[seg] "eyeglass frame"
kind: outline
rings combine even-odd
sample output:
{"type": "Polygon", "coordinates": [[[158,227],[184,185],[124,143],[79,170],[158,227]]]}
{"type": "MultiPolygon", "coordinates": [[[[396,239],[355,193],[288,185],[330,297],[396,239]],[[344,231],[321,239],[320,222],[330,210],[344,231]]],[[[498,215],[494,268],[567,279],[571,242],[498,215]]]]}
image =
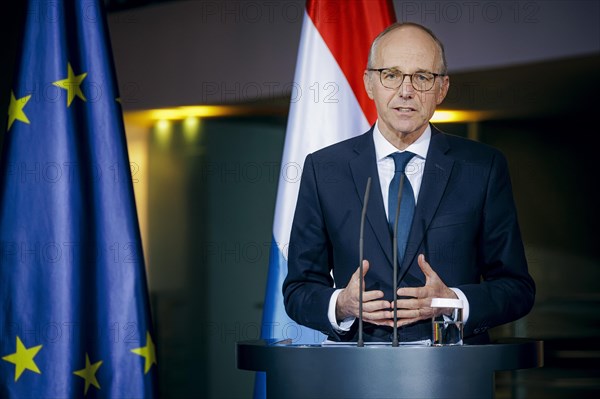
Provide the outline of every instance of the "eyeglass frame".
{"type": "Polygon", "coordinates": [[[398,71],[402,76],[400,83],[396,88],[390,88],[383,84],[381,72],[388,70],[392,70],[395,68],[377,68],[379,69],[371,68],[367,68],[367,71],[374,72],[379,72],[380,83],[386,88],[392,90],[396,90],[401,87],[404,82],[406,76],[410,76],[410,83],[414,90],[421,92],[427,92],[433,89],[435,85],[435,78],[440,77],[447,76],[447,74],[440,74],[426,71],[416,72],[411,74],[407,74],[400,71],[398,71]],[[423,90],[416,88],[413,82],[413,76],[420,73],[425,73],[430,74],[434,76],[433,81],[431,88],[427,89],[428,90],[423,90]]]}

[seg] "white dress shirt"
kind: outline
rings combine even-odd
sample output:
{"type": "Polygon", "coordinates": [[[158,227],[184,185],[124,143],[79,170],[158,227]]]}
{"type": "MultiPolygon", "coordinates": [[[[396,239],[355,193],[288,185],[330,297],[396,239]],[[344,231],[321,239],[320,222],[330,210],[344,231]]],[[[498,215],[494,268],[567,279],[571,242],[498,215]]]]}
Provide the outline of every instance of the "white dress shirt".
{"type": "MultiPolygon", "coordinates": [[[[393,158],[389,157],[392,153],[401,152],[388,141],[382,134],[378,127],[378,120],[374,128],[373,135],[381,192],[384,204],[386,215],[388,214],[388,206],[387,201],[389,189],[389,185],[395,173],[395,164],[393,158]]],[[[426,158],[431,138],[431,128],[429,124],[426,129],[418,139],[404,150],[412,152],[416,155],[410,160],[405,169],[405,173],[412,187],[415,198],[415,206],[417,205],[418,197],[423,176],[426,158]]],[[[335,310],[337,299],[342,289],[338,289],[332,295],[329,303],[328,314],[328,318],[334,329],[341,333],[349,330],[356,319],[351,317],[344,320],[338,324],[336,319],[335,310]]],[[[463,322],[466,323],[469,313],[469,305],[466,297],[460,289],[455,288],[451,288],[462,301],[464,305],[463,314],[463,322]]],[[[435,265],[430,266],[435,270],[435,265]]]]}

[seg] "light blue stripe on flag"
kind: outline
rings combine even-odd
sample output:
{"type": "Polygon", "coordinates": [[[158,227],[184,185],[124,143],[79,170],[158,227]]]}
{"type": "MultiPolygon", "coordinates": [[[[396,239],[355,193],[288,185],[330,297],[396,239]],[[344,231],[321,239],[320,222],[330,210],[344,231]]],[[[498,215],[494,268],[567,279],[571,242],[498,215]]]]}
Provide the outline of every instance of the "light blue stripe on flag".
{"type": "MultiPolygon", "coordinates": [[[[325,335],[319,332],[300,325],[291,320],[284,309],[283,300],[283,296],[281,288],[288,271],[288,264],[277,244],[273,237],[271,246],[269,267],[263,314],[261,336],[262,339],[278,339],[276,340],[292,339],[293,343],[302,344],[319,344],[325,340],[325,335]]],[[[254,389],[254,399],[266,398],[266,373],[257,371],[256,375],[254,389]]]]}

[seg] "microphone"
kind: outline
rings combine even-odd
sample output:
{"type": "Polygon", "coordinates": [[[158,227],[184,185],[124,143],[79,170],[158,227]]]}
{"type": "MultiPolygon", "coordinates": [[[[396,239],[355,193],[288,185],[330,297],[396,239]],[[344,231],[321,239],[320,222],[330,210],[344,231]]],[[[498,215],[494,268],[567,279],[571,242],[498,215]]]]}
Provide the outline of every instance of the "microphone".
{"type": "Polygon", "coordinates": [[[393,322],[392,347],[399,347],[398,337],[397,316],[397,306],[398,262],[398,247],[397,243],[398,237],[398,224],[402,194],[405,176],[403,172],[400,176],[399,188],[397,198],[396,210],[394,222],[393,235],[393,322]]]}
{"type": "Polygon", "coordinates": [[[371,182],[371,177],[368,177],[363,201],[363,205],[361,213],[361,217],[359,239],[359,310],[359,321],[358,334],[357,347],[364,347],[363,332],[363,289],[364,291],[363,282],[363,270],[364,248],[364,226],[368,201],[369,197],[371,182]]]}

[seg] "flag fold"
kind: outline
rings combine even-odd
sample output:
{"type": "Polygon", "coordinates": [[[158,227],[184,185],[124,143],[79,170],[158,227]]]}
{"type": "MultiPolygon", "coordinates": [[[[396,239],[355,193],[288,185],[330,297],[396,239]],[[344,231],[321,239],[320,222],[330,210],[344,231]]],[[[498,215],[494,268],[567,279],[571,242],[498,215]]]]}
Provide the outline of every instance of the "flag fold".
{"type": "Polygon", "coordinates": [[[155,336],[152,328],[144,262],[121,111],[103,4],[100,0],[58,0],[47,2],[30,0],[28,6],[20,59],[12,87],[0,169],[0,388],[1,398],[53,398],[80,397],[155,398],[156,366],[155,336]]]}

